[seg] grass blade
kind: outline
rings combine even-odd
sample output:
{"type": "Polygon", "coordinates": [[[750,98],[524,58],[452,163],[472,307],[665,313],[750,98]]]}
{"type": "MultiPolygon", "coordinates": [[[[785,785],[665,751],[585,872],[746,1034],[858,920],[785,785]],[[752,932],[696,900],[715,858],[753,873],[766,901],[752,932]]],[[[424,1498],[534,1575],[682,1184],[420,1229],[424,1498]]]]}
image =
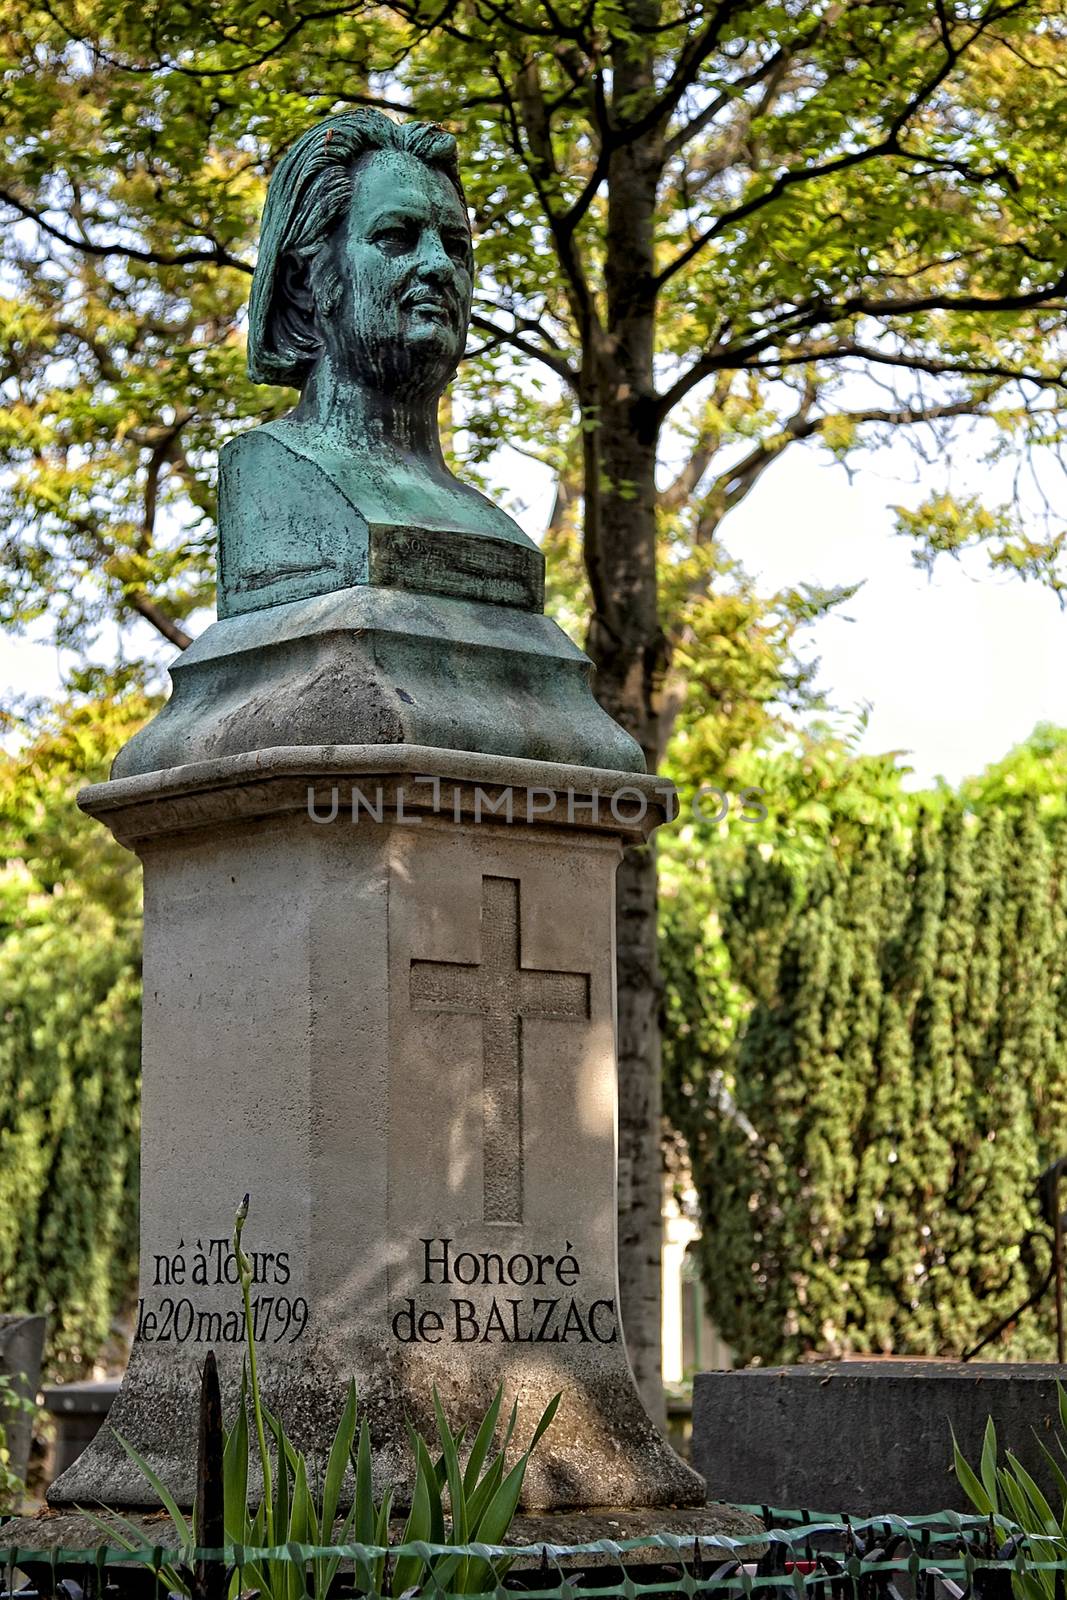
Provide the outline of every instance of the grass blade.
{"type": "Polygon", "coordinates": [[[193,1547],[193,1540],[190,1527],[171,1494],[148,1463],[124,1437],[112,1427],[111,1431],[125,1452],[138,1468],[154,1490],[174,1524],[180,1543],[190,1551],[193,1547]]]}
{"type": "MultiPolygon", "coordinates": [[[[403,1544],[428,1540],[431,1523],[431,1507],[429,1482],[421,1463],[417,1469],[411,1506],[402,1538],[403,1544]]],[[[394,1570],[392,1584],[392,1592],[394,1596],[402,1595],[407,1589],[416,1587],[420,1581],[425,1563],[423,1559],[415,1554],[397,1559],[394,1570]]]]}
{"type": "Polygon", "coordinates": [[[503,1395],[502,1384],[497,1390],[476,1434],[464,1473],[464,1493],[469,1497],[476,1486],[497,1426],[503,1395]]]}
{"type": "Polygon", "coordinates": [[[983,1485],[963,1456],[953,1429],[952,1434],[954,1467],[957,1479],[965,1494],[980,1514],[989,1516],[993,1511],[993,1506],[983,1485]]]}
{"type": "Polygon", "coordinates": [[[345,1473],[348,1464],[356,1426],[357,1398],[356,1384],[353,1379],[349,1385],[344,1408],[329,1454],[324,1481],[321,1518],[323,1543],[332,1543],[332,1534],[345,1473]]]}

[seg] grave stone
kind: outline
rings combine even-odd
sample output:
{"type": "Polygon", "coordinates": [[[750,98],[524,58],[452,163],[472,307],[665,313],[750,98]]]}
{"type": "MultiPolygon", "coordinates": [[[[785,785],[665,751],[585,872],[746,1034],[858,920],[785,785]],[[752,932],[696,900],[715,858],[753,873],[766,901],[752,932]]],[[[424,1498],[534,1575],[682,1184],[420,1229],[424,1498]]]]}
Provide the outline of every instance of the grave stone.
{"type": "MultiPolygon", "coordinates": [[[[361,111],[325,121],[296,141],[272,176],[249,311],[252,376],[302,389],[295,411],[228,444],[221,453],[219,620],[174,664],[172,699],[79,802],[144,861],[145,891],[141,1273],[136,1342],[112,1419],[186,1505],[193,1500],[198,1363],[214,1347],[231,1406],[241,1371],[244,1332],[229,1231],[240,1195],[252,1195],[245,1241],[255,1268],[253,1311],[266,1396],[300,1446],[321,1462],[352,1375],[375,1443],[377,1477],[405,1492],[406,1418],[430,1428],[434,1385],[455,1422],[473,1422],[502,1383],[525,1435],[556,1390],[563,1403],[526,1476],[525,1509],[701,1506],[704,1483],[671,1451],[643,1410],[626,1358],[617,1294],[614,878],[623,843],[640,841],[672,811],[671,788],[645,774],[640,750],[594,701],[588,660],[542,612],[543,557],[510,518],[447,471],[436,434],[437,401],[463,350],[471,297],[470,242],[450,135],[361,111]]],[[[151,1503],[142,1477],[105,1429],[49,1493],[52,1505],[151,1503]]]]}

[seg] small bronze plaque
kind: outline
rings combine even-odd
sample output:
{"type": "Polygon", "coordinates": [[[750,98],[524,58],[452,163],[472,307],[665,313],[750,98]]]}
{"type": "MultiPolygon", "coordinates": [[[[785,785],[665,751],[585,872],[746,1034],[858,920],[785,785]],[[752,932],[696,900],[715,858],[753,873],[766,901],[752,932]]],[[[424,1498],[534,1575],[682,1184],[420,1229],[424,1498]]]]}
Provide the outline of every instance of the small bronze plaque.
{"type": "Polygon", "coordinates": [[[541,612],[544,598],[544,559],[539,551],[498,539],[451,531],[433,531],[388,525],[370,524],[370,583],[377,586],[399,588],[541,612]]]}

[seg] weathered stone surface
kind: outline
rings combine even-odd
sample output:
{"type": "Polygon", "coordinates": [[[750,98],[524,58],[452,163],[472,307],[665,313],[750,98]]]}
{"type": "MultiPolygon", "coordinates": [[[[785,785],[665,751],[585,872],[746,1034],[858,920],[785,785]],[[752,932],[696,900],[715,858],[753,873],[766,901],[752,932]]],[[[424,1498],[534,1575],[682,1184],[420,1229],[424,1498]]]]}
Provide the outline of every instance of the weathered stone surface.
{"type": "Polygon", "coordinates": [[[212,626],[172,664],[173,694],[166,706],[119,754],[112,771],[117,778],[275,746],[340,744],[419,745],[639,772],[645,767],[640,748],[600,707],[592,695],[590,661],[549,618],[511,608],[389,590],[359,587],[228,618],[212,626]]]}
{"type": "MultiPolygon", "coordinates": [[[[297,1442],[321,1462],[352,1375],[370,1423],[379,1482],[406,1486],[405,1412],[429,1432],[435,1384],[450,1415],[470,1425],[502,1382],[526,1437],[552,1394],[564,1392],[559,1414],[529,1468],[526,1508],[702,1504],[704,1486],[657,1433],[639,1403],[618,1326],[615,1234],[614,875],[623,837],[642,837],[666,804],[662,786],[648,777],[404,748],[355,752],[331,751],[265,752],[95,787],[80,802],[141,853],[145,870],[141,1307],[132,1361],[112,1418],[186,1504],[192,1498],[198,1361],[214,1346],[230,1404],[241,1372],[241,1324],[227,1238],[240,1194],[253,1196],[245,1246],[258,1254],[257,1315],[265,1393],[297,1442]],[[510,784],[516,821],[497,810],[510,784]],[[365,800],[352,823],[351,787],[365,800]]],[[[112,1438],[101,1435],[51,1492],[53,1503],[149,1504],[152,1495],[112,1438]]]]}
{"type": "MultiPolygon", "coordinates": [[[[702,1542],[717,1537],[745,1541],[746,1553],[755,1559],[766,1548],[763,1524],[755,1517],[728,1505],[711,1504],[683,1511],[667,1508],[639,1511],[595,1507],[579,1513],[569,1512],[517,1516],[503,1542],[514,1547],[579,1545],[605,1539],[619,1542],[637,1540],[651,1534],[664,1534],[681,1539],[701,1539],[705,1560],[715,1558],[702,1542]]],[[[98,1526],[82,1513],[46,1510],[33,1517],[10,1521],[4,1525],[5,1547],[45,1552],[94,1548],[101,1538],[98,1526]]],[[[144,1513],[134,1511],[127,1517],[150,1547],[176,1548],[174,1524],[164,1512],[144,1513]]],[[[626,1553],[626,1566],[669,1562],[672,1556],[660,1546],[649,1544],[626,1553]]],[[[560,1559],[566,1570],[617,1565],[615,1557],[605,1554],[560,1559]]],[[[390,1544],[400,1543],[405,1528],[402,1519],[395,1519],[390,1526],[390,1544]]],[[[539,1564],[539,1557],[518,1559],[516,1566],[539,1564]]],[[[343,1526],[339,1521],[333,1532],[339,1539],[343,1526]]]]}
{"type": "Polygon", "coordinates": [[[1053,1489],[1035,1435],[1047,1442],[1057,1421],[1056,1381],[1065,1375],[1056,1365],[890,1361],[836,1363],[698,1374],[695,1378],[692,1447],[693,1462],[707,1480],[709,1492],[740,1503],[874,1516],[884,1512],[915,1515],[947,1509],[972,1510],[953,1473],[952,1429],[970,1463],[978,1463],[987,1416],[993,1415],[1002,1451],[1010,1447],[1048,1492],[1053,1489]]]}

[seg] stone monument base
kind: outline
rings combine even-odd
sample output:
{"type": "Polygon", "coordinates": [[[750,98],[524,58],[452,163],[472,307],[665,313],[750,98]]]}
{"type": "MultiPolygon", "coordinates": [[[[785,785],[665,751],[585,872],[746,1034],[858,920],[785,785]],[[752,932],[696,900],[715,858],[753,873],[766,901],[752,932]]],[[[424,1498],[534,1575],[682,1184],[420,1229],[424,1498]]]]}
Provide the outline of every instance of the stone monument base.
{"type": "MultiPolygon", "coordinates": [[[[412,1487],[407,1422],[433,1437],[435,1390],[454,1425],[476,1426],[499,1390],[517,1409],[516,1445],[524,1446],[553,1395],[562,1402],[525,1475],[522,1510],[703,1505],[704,1485],[660,1435],[642,1407],[623,1345],[616,1272],[615,871],[624,840],[642,840],[670,807],[670,788],[645,775],[406,745],[274,748],[117,780],[82,793],[79,802],[143,859],[145,902],[140,1298],[132,1358],[111,1418],[185,1508],[194,1500],[199,1372],[207,1349],[216,1350],[226,1416],[233,1417],[247,1337],[231,1237],[235,1205],[252,1193],[243,1248],[252,1258],[251,1314],[265,1399],[320,1476],[351,1378],[370,1429],[378,1494],[391,1485],[399,1509],[412,1487]]],[[[108,1428],[48,1492],[51,1505],[152,1506],[151,1488],[108,1428]]]]}
{"type": "MultiPolygon", "coordinates": [[[[682,1540],[707,1540],[720,1536],[750,1543],[753,1560],[765,1549],[761,1520],[729,1504],[712,1504],[688,1508],[591,1508],[585,1511],[516,1516],[504,1542],[513,1546],[574,1546],[608,1539],[621,1544],[661,1533],[682,1540]]],[[[50,1555],[53,1550],[82,1550],[98,1545],[102,1537],[98,1525],[80,1512],[46,1510],[35,1516],[12,1520],[3,1525],[4,1550],[18,1548],[50,1555]]],[[[147,1546],[173,1549],[176,1545],[175,1527],[165,1512],[123,1514],[142,1534],[147,1546]]],[[[669,1553],[653,1543],[626,1552],[626,1567],[656,1565],[672,1560],[669,1553]]],[[[606,1554],[559,1558],[564,1569],[615,1565],[613,1556],[606,1554]]],[[[402,1518],[391,1524],[390,1542],[399,1543],[404,1529],[402,1518]]],[[[535,1564],[535,1558],[519,1558],[518,1566],[535,1564]]]]}

